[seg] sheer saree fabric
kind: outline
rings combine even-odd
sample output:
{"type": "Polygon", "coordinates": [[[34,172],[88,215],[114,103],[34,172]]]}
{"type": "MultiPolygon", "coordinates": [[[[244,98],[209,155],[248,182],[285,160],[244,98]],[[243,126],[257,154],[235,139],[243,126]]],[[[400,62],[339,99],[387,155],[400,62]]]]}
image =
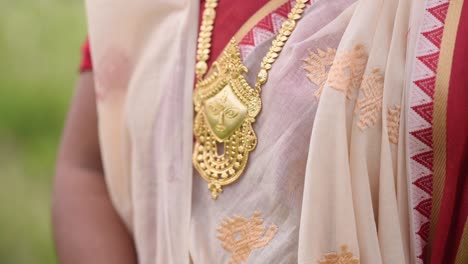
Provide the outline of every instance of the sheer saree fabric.
{"type": "MultiPolygon", "coordinates": [[[[236,183],[226,186],[216,201],[212,200],[205,181],[194,171],[193,185],[192,218],[190,232],[190,253],[194,263],[242,263],[238,260],[246,259],[246,263],[282,263],[286,264],[298,262],[298,242],[303,188],[309,141],[313,126],[315,113],[319,102],[315,94],[320,89],[320,83],[312,83],[307,76],[307,58],[321,50],[331,57],[338,46],[354,9],[354,0],[339,0],[332,3],[325,1],[315,1],[305,13],[270,71],[268,80],[262,89],[262,110],[254,126],[258,139],[258,145],[249,158],[249,163],[244,173],[236,183]],[[219,229],[230,231],[231,226],[238,224],[247,230],[245,235],[252,236],[256,235],[248,226],[235,218],[252,219],[255,212],[259,213],[266,234],[258,239],[268,242],[260,247],[250,246],[247,239],[242,242],[247,244],[247,253],[242,252],[241,246],[231,245],[229,239],[218,236],[225,235],[219,229]],[[236,223],[227,223],[221,224],[225,221],[233,221],[236,223]]],[[[249,45],[243,37],[234,36],[240,44],[245,65],[249,70],[246,76],[249,83],[254,84],[263,57],[267,52],[276,33],[269,32],[261,25],[254,25],[247,35],[253,36],[255,45],[249,45]]],[[[273,23],[272,31],[278,31],[280,11],[274,11],[266,18],[273,23]]],[[[315,66],[324,68],[323,75],[328,69],[327,63],[315,66]]],[[[283,8],[290,9],[291,4],[287,4],[283,8]]]]}
{"type": "Polygon", "coordinates": [[[86,1],[90,41],[96,81],[100,144],[108,189],[115,206],[133,234],[140,263],[189,263],[188,240],[192,184],[191,152],[192,148],[192,93],[194,76],[195,52],[197,34],[198,2],[187,0],[139,0],[135,1],[115,0],[86,1]]]}
{"type": "MultiPolygon", "coordinates": [[[[359,0],[313,1],[271,70],[262,94],[263,109],[254,127],[259,140],[245,173],[237,183],[227,186],[217,201],[211,200],[206,184],[192,169],[192,95],[199,5],[197,1],[170,0],[140,0],[131,2],[120,0],[87,0],[87,9],[98,99],[99,133],[107,184],[115,207],[132,232],[136,243],[140,263],[189,263],[191,255],[193,263],[323,263],[414,263],[415,255],[410,238],[410,227],[404,134],[405,84],[410,59],[408,47],[414,46],[413,34],[406,34],[420,20],[421,0],[359,0]],[[262,247],[251,246],[248,254],[239,255],[219,237],[221,225],[234,219],[254,219],[266,229],[262,247]]],[[[257,37],[263,41],[240,47],[244,62],[249,69],[247,80],[253,84],[263,56],[269,47],[273,36],[259,32],[257,37]]],[[[250,30],[234,35],[242,40],[250,30]]]]}
{"type": "Polygon", "coordinates": [[[331,252],[329,257],[360,259],[360,263],[411,263],[412,257],[410,247],[406,171],[404,162],[403,131],[401,110],[404,105],[404,87],[407,41],[406,36],[409,28],[411,7],[417,1],[359,1],[342,39],[321,97],[311,138],[305,182],[299,245],[299,263],[312,263],[324,256],[324,252],[331,252]]]}

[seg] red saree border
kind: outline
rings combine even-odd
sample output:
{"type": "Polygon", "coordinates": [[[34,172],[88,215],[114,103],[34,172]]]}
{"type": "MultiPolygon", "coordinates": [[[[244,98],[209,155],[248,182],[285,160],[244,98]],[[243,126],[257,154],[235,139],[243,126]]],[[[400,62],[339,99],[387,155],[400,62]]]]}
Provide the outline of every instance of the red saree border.
{"type": "Polygon", "coordinates": [[[447,105],[450,76],[452,69],[453,52],[455,48],[455,42],[457,33],[458,23],[460,19],[460,13],[463,0],[451,0],[448,8],[442,40],[440,49],[440,53],[436,76],[436,81],[434,93],[434,113],[432,123],[433,123],[434,165],[434,172],[432,198],[431,225],[429,233],[429,250],[431,253],[434,240],[434,236],[439,217],[440,208],[444,189],[446,176],[447,148],[446,144],[447,140],[447,105]]]}
{"type": "Polygon", "coordinates": [[[467,250],[468,252],[466,224],[468,212],[468,166],[467,162],[468,158],[468,106],[466,102],[468,95],[466,84],[468,80],[468,70],[466,66],[466,58],[468,58],[468,5],[463,4],[463,1],[452,1],[454,12],[450,13],[448,19],[454,20],[452,26],[455,37],[451,68],[449,79],[448,94],[446,110],[446,170],[445,179],[442,192],[437,224],[434,235],[432,258],[433,263],[468,263],[467,250]]]}
{"type": "Polygon", "coordinates": [[[245,22],[233,36],[236,40],[240,42],[248,33],[254,29],[254,27],[258,25],[261,21],[263,19],[267,16],[279,9],[284,5],[289,5],[289,4],[291,0],[271,0],[260,9],[245,22]]]}
{"type": "Polygon", "coordinates": [[[458,250],[456,257],[455,264],[466,264],[468,261],[468,221],[466,221],[462,237],[462,239],[460,242],[458,250]]]}
{"type": "MultiPolygon", "coordinates": [[[[454,218],[456,219],[455,228],[451,230],[451,234],[454,238],[456,244],[454,248],[456,256],[455,261],[456,264],[468,263],[468,162],[468,104],[465,102],[468,97],[468,89],[465,88],[468,81],[468,69],[466,66],[466,60],[468,56],[468,5],[465,0],[462,8],[455,50],[450,87],[447,115],[448,121],[447,127],[448,133],[447,151],[448,153],[447,176],[452,177],[458,176],[459,178],[456,184],[458,196],[455,199],[456,203],[455,208],[458,208],[457,213],[454,218]]],[[[451,240],[451,236],[447,239],[451,240]]]]}
{"type": "MultiPolygon", "coordinates": [[[[240,26],[235,34],[227,39],[225,34],[223,41],[216,44],[218,49],[222,48],[213,53],[213,50],[209,60],[209,69],[207,74],[211,74],[210,73],[212,69],[211,66],[213,62],[217,60],[219,56],[226,47],[230,39],[234,38],[239,44],[243,44],[242,42],[246,36],[256,28],[262,21],[271,17],[273,13],[277,13],[279,11],[281,14],[285,6],[289,7],[288,12],[290,11],[291,7],[291,2],[294,0],[271,0],[265,4],[252,15],[240,26]]],[[[220,37],[213,33],[213,44],[215,44],[215,38],[220,37]]],[[[271,28],[275,31],[272,33],[276,34],[279,28],[271,28]]],[[[213,28],[216,29],[216,27],[213,28]]]]}
{"type": "Polygon", "coordinates": [[[443,35],[446,17],[449,5],[449,0],[426,0],[415,48],[414,63],[412,67],[411,80],[408,93],[407,149],[408,157],[408,172],[410,184],[409,189],[410,194],[411,218],[413,245],[413,255],[415,264],[428,263],[428,246],[430,227],[432,199],[433,168],[434,163],[433,154],[433,122],[435,82],[440,53],[441,40],[443,35]]]}

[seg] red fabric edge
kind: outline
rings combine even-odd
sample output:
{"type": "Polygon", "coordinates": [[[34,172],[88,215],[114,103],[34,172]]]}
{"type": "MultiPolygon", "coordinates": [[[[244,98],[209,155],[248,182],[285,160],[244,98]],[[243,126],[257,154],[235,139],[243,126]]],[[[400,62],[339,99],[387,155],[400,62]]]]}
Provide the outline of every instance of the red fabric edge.
{"type": "Polygon", "coordinates": [[[80,73],[86,72],[88,71],[92,71],[93,68],[91,55],[90,48],[89,39],[87,38],[83,44],[81,48],[81,60],[79,69],[80,73]]]}
{"type": "Polygon", "coordinates": [[[466,60],[468,56],[468,5],[463,5],[461,13],[454,50],[447,102],[447,122],[446,126],[447,130],[446,161],[446,178],[437,227],[435,232],[434,243],[432,250],[432,259],[431,263],[435,264],[444,263],[454,263],[458,250],[461,238],[468,213],[468,111],[468,90],[466,85],[468,84],[468,67],[466,67],[466,60]]]}

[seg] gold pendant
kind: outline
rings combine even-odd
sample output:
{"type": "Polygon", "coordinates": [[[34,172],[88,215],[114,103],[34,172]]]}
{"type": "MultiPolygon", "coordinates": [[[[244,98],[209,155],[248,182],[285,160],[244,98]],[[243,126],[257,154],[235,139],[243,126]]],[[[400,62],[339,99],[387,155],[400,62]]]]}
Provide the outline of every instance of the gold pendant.
{"type": "Polygon", "coordinates": [[[213,63],[212,72],[203,79],[198,81],[194,93],[194,105],[195,109],[194,132],[196,140],[193,155],[193,166],[208,183],[208,188],[213,199],[217,199],[218,195],[223,191],[223,186],[233,183],[241,176],[247,164],[250,152],[256,148],[257,138],[252,126],[261,109],[260,92],[249,85],[243,74],[247,72],[247,68],[243,65],[237,43],[232,39],[219,59],[213,63]]]}

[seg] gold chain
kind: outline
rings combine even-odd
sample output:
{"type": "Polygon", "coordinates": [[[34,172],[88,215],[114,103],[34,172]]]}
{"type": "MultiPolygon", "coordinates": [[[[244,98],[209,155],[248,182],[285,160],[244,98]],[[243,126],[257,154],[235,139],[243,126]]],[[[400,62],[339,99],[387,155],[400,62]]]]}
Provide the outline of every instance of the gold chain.
{"type": "MultiPolygon", "coordinates": [[[[301,18],[308,0],[297,0],[294,6],[289,13],[287,20],[283,22],[279,31],[272,43],[272,45],[263,59],[261,63],[261,68],[257,76],[255,87],[260,93],[261,89],[261,86],[266,83],[268,76],[268,72],[278,57],[283,48],[296,26],[296,22],[301,18]]],[[[206,0],[198,40],[197,52],[196,75],[198,80],[201,80],[208,69],[207,63],[210,53],[212,32],[214,27],[214,22],[216,15],[216,8],[218,4],[218,0],[206,0]]]]}
{"type": "Polygon", "coordinates": [[[204,9],[202,17],[202,22],[200,26],[200,30],[198,39],[197,54],[196,75],[198,80],[202,79],[208,68],[207,63],[210,53],[212,32],[214,27],[214,22],[216,15],[216,8],[218,4],[218,0],[206,0],[204,9]]]}
{"type": "Polygon", "coordinates": [[[209,76],[204,77],[208,70],[207,62],[210,55],[211,41],[216,13],[215,9],[218,4],[218,0],[206,0],[198,40],[196,71],[197,82],[194,94],[194,108],[195,112],[194,125],[195,144],[192,159],[195,168],[208,183],[208,189],[211,193],[212,198],[216,199],[223,190],[223,186],[233,183],[241,176],[247,165],[250,152],[254,150],[257,144],[257,136],[252,126],[261,110],[261,88],[268,78],[268,73],[296,26],[297,21],[301,18],[308,0],[297,0],[274,39],[270,48],[262,60],[254,88],[249,85],[244,75],[248,70],[242,62],[238,45],[233,38],[218,59],[213,63],[212,72],[209,76]],[[224,146],[223,153],[218,153],[220,144],[224,146]]]}

